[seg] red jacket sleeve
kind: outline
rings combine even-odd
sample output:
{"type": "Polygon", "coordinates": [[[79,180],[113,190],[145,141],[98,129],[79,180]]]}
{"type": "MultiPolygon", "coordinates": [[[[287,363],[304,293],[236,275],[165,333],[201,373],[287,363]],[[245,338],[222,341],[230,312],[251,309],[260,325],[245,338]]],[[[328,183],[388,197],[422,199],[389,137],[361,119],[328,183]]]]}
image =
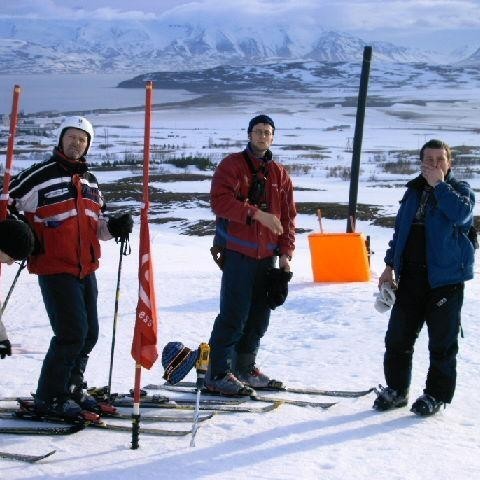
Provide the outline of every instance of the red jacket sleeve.
{"type": "Polygon", "coordinates": [[[246,224],[255,213],[257,208],[250,205],[242,199],[247,198],[249,181],[248,174],[243,167],[243,157],[234,154],[228,156],[220,162],[213,176],[210,195],[211,207],[214,213],[218,216],[225,219],[239,223],[246,224]]]}

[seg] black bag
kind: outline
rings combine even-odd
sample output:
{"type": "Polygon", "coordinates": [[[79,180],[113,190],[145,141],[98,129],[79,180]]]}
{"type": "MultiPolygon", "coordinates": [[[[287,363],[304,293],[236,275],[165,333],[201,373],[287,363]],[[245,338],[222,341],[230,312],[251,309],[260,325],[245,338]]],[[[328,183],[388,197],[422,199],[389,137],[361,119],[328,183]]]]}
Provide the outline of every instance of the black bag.
{"type": "Polygon", "coordinates": [[[267,272],[266,293],[267,302],[270,308],[273,310],[284,303],[288,295],[288,283],[294,274],[292,272],[277,268],[272,268],[267,272]]]}

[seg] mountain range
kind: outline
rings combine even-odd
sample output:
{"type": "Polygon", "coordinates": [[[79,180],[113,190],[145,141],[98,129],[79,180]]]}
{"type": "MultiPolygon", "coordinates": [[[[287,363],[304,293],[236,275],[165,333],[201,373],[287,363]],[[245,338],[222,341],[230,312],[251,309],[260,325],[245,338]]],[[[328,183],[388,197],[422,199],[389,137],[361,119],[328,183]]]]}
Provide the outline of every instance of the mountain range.
{"type": "MultiPolygon", "coordinates": [[[[0,73],[60,73],[178,71],[213,67],[221,65],[247,65],[286,61],[360,61],[366,42],[359,38],[336,31],[285,24],[269,25],[268,30],[258,25],[236,23],[234,27],[227,24],[220,26],[204,20],[182,20],[177,23],[170,19],[105,21],[95,20],[66,20],[59,21],[22,18],[0,18],[0,73]]],[[[375,60],[385,62],[410,62],[480,64],[480,47],[472,46],[448,55],[398,46],[385,42],[371,42],[375,60]]]]}

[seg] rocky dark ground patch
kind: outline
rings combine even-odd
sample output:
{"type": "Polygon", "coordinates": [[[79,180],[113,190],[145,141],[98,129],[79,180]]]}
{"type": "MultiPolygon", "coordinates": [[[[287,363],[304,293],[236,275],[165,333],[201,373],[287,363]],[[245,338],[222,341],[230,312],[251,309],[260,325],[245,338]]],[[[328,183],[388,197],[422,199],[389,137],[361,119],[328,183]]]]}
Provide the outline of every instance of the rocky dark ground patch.
{"type": "MultiPolygon", "coordinates": [[[[215,230],[215,222],[211,211],[206,216],[210,215],[212,219],[192,221],[186,218],[175,216],[179,209],[204,208],[210,210],[209,193],[170,192],[158,187],[150,185],[150,222],[162,224],[171,223],[172,227],[179,228],[179,234],[199,236],[213,235],[215,230]]],[[[101,188],[107,201],[109,212],[124,208],[126,203],[134,216],[139,215],[142,195],[142,177],[138,175],[121,179],[115,182],[103,184],[101,188]]],[[[297,213],[317,216],[317,210],[321,209],[322,217],[330,219],[339,220],[348,218],[348,204],[336,202],[296,202],[297,213]]],[[[357,220],[368,221],[376,226],[389,227],[394,227],[395,216],[382,214],[382,206],[361,204],[357,205],[357,220]]],[[[150,176],[151,184],[156,183],[182,181],[198,181],[210,179],[211,176],[200,174],[170,174],[154,174],[150,176]]],[[[475,226],[480,229],[480,217],[475,217],[475,226]]],[[[298,228],[296,233],[307,233],[311,230],[298,228]]]]}

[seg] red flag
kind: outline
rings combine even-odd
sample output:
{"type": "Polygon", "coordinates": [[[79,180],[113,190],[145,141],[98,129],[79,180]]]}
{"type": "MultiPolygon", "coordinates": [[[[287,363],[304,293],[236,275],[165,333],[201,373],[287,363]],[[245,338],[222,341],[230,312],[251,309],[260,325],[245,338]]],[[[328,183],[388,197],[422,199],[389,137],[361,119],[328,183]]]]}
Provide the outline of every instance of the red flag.
{"type": "Polygon", "coordinates": [[[149,201],[149,193],[148,189],[149,181],[150,137],[151,99],[153,85],[149,81],[146,87],[146,104],[143,175],[143,203],[141,214],[139,258],[139,297],[136,312],[136,321],[132,346],[132,355],[137,364],[150,370],[158,357],[157,346],[157,318],[156,299],[154,285],[153,261],[152,259],[148,219],[149,201]]]}
{"type": "Polygon", "coordinates": [[[136,312],[136,321],[133,341],[132,346],[132,355],[135,361],[143,367],[149,369],[152,367],[158,357],[157,346],[157,317],[156,300],[154,284],[153,262],[151,252],[149,227],[147,215],[142,212],[141,218],[140,235],[139,262],[139,297],[136,312]]]}

